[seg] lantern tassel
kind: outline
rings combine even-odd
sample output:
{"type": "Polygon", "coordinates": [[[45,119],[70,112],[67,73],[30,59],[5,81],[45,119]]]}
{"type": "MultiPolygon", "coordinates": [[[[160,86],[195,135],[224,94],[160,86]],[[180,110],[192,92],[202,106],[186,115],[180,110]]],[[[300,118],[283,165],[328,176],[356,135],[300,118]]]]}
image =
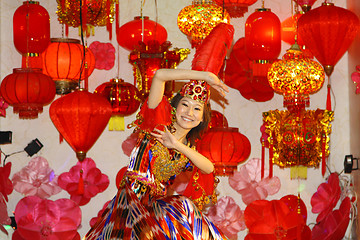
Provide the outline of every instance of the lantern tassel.
{"type": "Polygon", "coordinates": [[[329,83],[327,86],[327,94],[326,109],[329,111],[331,111],[331,107],[332,109],[331,104],[331,86],[329,83]]]}
{"type": "Polygon", "coordinates": [[[261,140],[262,149],[261,154],[261,179],[265,178],[264,177],[265,160],[265,145],[263,137],[261,140]]]}
{"type": "Polygon", "coordinates": [[[80,170],[80,175],[79,179],[78,188],[77,194],[82,195],[80,194],[84,194],[84,185],[83,174],[83,170],[80,170]]]}
{"type": "Polygon", "coordinates": [[[111,117],[109,121],[109,131],[124,131],[125,129],[124,118],[123,116],[115,115],[111,117]]]}
{"type": "Polygon", "coordinates": [[[110,18],[110,8],[111,0],[107,0],[106,3],[106,7],[107,21],[106,26],[107,30],[109,33],[109,40],[112,40],[112,26],[110,18]]]}
{"type": "Polygon", "coordinates": [[[326,151],[326,135],[323,135],[321,141],[322,139],[322,170],[321,168],[322,172],[322,176],[324,176],[326,171],[326,155],[325,157],[326,151]]]}
{"type": "Polygon", "coordinates": [[[272,178],[273,174],[273,141],[271,137],[271,141],[269,147],[269,178],[272,178]]]}

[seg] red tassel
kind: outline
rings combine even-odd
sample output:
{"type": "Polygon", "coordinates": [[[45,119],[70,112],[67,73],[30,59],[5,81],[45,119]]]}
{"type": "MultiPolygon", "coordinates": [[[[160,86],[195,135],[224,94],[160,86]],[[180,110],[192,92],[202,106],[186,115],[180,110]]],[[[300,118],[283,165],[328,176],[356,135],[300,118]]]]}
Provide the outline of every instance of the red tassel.
{"type": "Polygon", "coordinates": [[[265,148],[264,139],[261,139],[262,150],[261,155],[261,179],[265,178],[264,177],[265,160],[265,148]]]}
{"type": "Polygon", "coordinates": [[[326,151],[326,135],[323,135],[322,138],[322,170],[321,168],[322,172],[322,176],[324,176],[326,171],[326,155],[325,157],[326,151]]]}
{"type": "Polygon", "coordinates": [[[329,83],[327,86],[327,94],[326,109],[329,111],[331,111],[331,93],[330,95],[331,91],[331,86],[329,83]]]}
{"type": "Polygon", "coordinates": [[[117,32],[118,29],[120,24],[119,23],[119,2],[117,2],[115,6],[115,15],[116,13],[115,20],[115,25],[116,23],[115,28],[116,28],[115,31],[117,32]]]}
{"type": "Polygon", "coordinates": [[[80,176],[78,186],[78,190],[77,192],[79,195],[84,194],[84,185],[83,174],[83,170],[80,170],[80,176]]]}
{"type": "MultiPolygon", "coordinates": [[[[85,86],[85,90],[88,90],[88,63],[85,63],[85,80],[84,78],[85,86]]],[[[87,47],[86,50],[87,52],[87,47]]]]}
{"type": "Polygon", "coordinates": [[[68,24],[65,24],[65,34],[67,38],[69,34],[69,28],[68,24]]]}
{"type": "Polygon", "coordinates": [[[109,33],[109,40],[112,40],[112,26],[110,18],[110,6],[111,2],[112,1],[108,0],[106,2],[106,7],[107,11],[106,9],[107,17],[107,25],[106,23],[107,30],[109,33]]]}
{"type": "Polygon", "coordinates": [[[271,138],[271,142],[269,146],[269,178],[272,178],[273,174],[273,145],[272,140],[271,138]]]}

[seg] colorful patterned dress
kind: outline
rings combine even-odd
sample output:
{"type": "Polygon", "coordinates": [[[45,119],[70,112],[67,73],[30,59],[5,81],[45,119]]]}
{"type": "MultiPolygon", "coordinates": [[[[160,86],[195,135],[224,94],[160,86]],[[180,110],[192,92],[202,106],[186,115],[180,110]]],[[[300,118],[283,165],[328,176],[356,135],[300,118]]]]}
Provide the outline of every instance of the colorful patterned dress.
{"type": "Polygon", "coordinates": [[[84,239],[107,239],[145,240],[149,239],[164,240],[190,240],[227,239],[217,228],[200,210],[202,206],[211,200],[216,201],[214,188],[217,184],[213,174],[203,174],[182,154],[173,150],[169,150],[149,134],[155,127],[169,126],[172,121],[172,108],[165,97],[156,109],[147,109],[147,102],[144,103],[134,123],[140,130],[139,137],[130,157],[130,163],[121,183],[117,194],[109,204],[102,216],[87,234],[84,239]],[[183,195],[177,195],[167,196],[167,189],[176,175],[189,168],[193,170],[193,176],[183,195]]]}

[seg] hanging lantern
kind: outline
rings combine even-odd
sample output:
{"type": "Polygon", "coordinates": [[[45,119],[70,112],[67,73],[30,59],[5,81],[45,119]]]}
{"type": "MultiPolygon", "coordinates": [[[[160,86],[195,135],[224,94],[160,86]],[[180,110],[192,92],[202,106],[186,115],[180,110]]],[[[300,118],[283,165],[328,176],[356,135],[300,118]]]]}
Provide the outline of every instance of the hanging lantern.
{"type": "Polygon", "coordinates": [[[251,146],[249,141],[246,136],[238,132],[238,128],[212,128],[206,132],[201,140],[197,144],[197,150],[206,157],[214,163],[215,167],[215,174],[224,176],[225,175],[231,175],[236,168],[238,164],[244,161],[249,157],[251,150],[251,146]]]}
{"type": "Polygon", "coordinates": [[[124,130],[124,117],[132,114],[136,112],[140,105],[141,101],[139,92],[135,86],[129,83],[125,83],[123,79],[114,78],[109,81],[102,84],[95,89],[94,93],[97,93],[104,97],[110,102],[112,109],[112,116],[109,122],[109,130],[124,130]]]}
{"type": "Polygon", "coordinates": [[[258,0],[214,0],[214,2],[225,9],[229,13],[230,17],[235,18],[243,17],[246,12],[248,11],[248,7],[256,2],[258,0]]]}
{"type": "Polygon", "coordinates": [[[191,46],[197,48],[205,37],[208,36],[212,29],[221,22],[230,23],[230,16],[228,12],[221,7],[211,2],[205,1],[193,1],[192,5],[187,6],[180,11],[178,15],[177,23],[180,30],[182,32],[190,38],[191,46]]]}
{"type": "Polygon", "coordinates": [[[298,166],[311,167],[319,167],[321,161],[322,163],[322,174],[324,175],[326,167],[325,159],[329,156],[330,153],[328,144],[329,142],[329,135],[331,132],[331,125],[330,123],[333,119],[333,112],[331,111],[318,109],[316,110],[309,110],[301,109],[300,111],[296,112],[287,111],[287,110],[282,111],[276,110],[263,113],[263,121],[265,124],[266,132],[269,136],[269,174],[272,178],[272,164],[276,164],[281,167],[294,167],[298,166]]]}
{"type": "Polygon", "coordinates": [[[13,16],[13,38],[15,47],[22,55],[22,68],[28,68],[30,67],[35,68],[41,68],[41,59],[40,55],[47,47],[50,43],[50,18],[48,13],[46,9],[40,5],[38,1],[25,1],[23,5],[17,8],[13,16]]]}
{"type": "Polygon", "coordinates": [[[106,99],[99,95],[90,93],[82,88],[54,101],[50,106],[49,112],[51,120],[57,129],[76,153],[76,155],[79,161],[83,161],[85,159],[87,151],[92,147],[105,128],[112,114],[112,109],[110,104],[106,99]]]}
{"type": "Polygon", "coordinates": [[[285,42],[290,44],[291,45],[295,43],[295,37],[297,38],[296,40],[299,45],[301,46],[305,45],[304,44],[302,40],[298,34],[297,25],[298,19],[304,14],[300,13],[295,13],[295,14],[289,17],[282,22],[281,23],[281,39],[285,42]]]}
{"type": "Polygon", "coordinates": [[[268,69],[273,61],[279,56],[281,49],[281,24],[279,18],[267,8],[259,8],[247,18],[245,25],[245,51],[247,55],[252,62],[253,67],[253,76],[261,76],[266,75],[268,69]]]}
{"type": "Polygon", "coordinates": [[[325,78],[325,74],[323,69],[320,64],[315,61],[311,60],[304,55],[297,44],[294,44],[283,57],[283,59],[272,64],[268,72],[268,79],[271,87],[278,93],[284,95],[284,106],[288,108],[290,111],[294,111],[298,109],[303,109],[307,106],[309,106],[309,95],[318,91],[323,85],[325,78]]]}
{"type": "Polygon", "coordinates": [[[95,65],[95,57],[89,48],[85,47],[85,60],[84,57],[84,48],[77,39],[56,38],[52,38],[51,43],[42,55],[43,61],[43,72],[51,77],[56,82],[56,94],[68,94],[78,86],[80,80],[86,80],[93,72],[95,65]]]}
{"type": "Polygon", "coordinates": [[[139,46],[139,42],[143,42],[147,44],[151,41],[157,41],[160,45],[164,43],[167,39],[167,32],[165,28],[157,22],[150,20],[148,16],[137,16],[131,21],[121,26],[120,28],[116,29],[117,37],[118,44],[122,47],[132,52],[138,44],[139,46]]]}
{"type": "Polygon", "coordinates": [[[319,7],[311,10],[302,16],[298,21],[298,31],[306,46],[323,66],[326,74],[329,77],[332,73],[335,65],[345,53],[355,38],[359,27],[359,18],[352,12],[346,9],[334,6],[334,4],[325,2],[319,7]]]}
{"type": "MultiPolygon", "coordinates": [[[[156,41],[149,41],[147,45],[141,41],[130,54],[129,58],[129,62],[133,65],[134,77],[134,84],[140,92],[142,101],[146,99],[149,93],[152,79],[156,71],[161,68],[176,68],[178,64],[184,60],[191,51],[188,49],[181,49],[169,50],[171,43],[167,41],[161,44],[156,41]]],[[[165,84],[165,95],[169,98],[173,95],[174,87],[174,82],[170,81],[165,84]]]]}
{"type": "Polygon", "coordinates": [[[62,24],[66,24],[66,26],[79,27],[81,23],[83,25],[83,29],[89,36],[90,28],[92,28],[95,26],[106,26],[110,34],[110,40],[111,38],[111,25],[114,20],[115,12],[115,0],[83,0],[79,1],[61,0],[56,0],[58,5],[57,4],[57,9],[58,21],[62,24]],[[88,24],[89,29],[85,28],[88,24]],[[79,17],[82,16],[82,19],[79,17]]]}
{"type": "Polygon", "coordinates": [[[219,112],[215,110],[211,110],[211,119],[208,125],[208,127],[209,129],[214,128],[222,128],[220,127],[227,128],[228,126],[228,122],[225,116],[219,112]]]}
{"type": "Polygon", "coordinates": [[[305,13],[306,12],[310,11],[313,5],[316,1],[317,0],[294,0],[302,9],[305,13]]]}
{"type": "Polygon", "coordinates": [[[48,104],[54,99],[55,95],[55,85],[51,78],[46,75],[41,73],[41,69],[23,68],[13,68],[13,73],[5,77],[1,83],[0,91],[2,96],[7,103],[13,106],[14,113],[19,113],[19,119],[33,119],[38,117],[38,114],[42,112],[43,106],[48,104]]]}

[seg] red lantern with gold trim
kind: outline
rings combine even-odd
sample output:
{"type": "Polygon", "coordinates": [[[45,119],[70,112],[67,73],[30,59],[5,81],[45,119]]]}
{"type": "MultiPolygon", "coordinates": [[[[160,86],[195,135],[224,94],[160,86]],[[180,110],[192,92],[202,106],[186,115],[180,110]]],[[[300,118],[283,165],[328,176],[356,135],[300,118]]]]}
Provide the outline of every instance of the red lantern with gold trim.
{"type": "Polygon", "coordinates": [[[231,128],[212,128],[204,134],[203,138],[197,143],[197,147],[198,151],[209,159],[214,163],[215,167],[215,175],[228,175],[232,174],[234,170],[236,170],[238,164],[244,161],[249,157],[251,150],[251,145],[247,137],[240,133],[237,128],[231,128]]]}
{"type": "Polygon", "coordinates": [[[124,130],[124,117],[132,114],[136,112],[139,107],[141,102],[141,98],[140,94],[138,90],[133,84],[127,83],[122,79],[114,78],[109,81],[102,84],[95,89],[94,93],[99,94],[107,99],[110,103],[112,107],[112,116],[109,122],[109,130],[124,130]]]}
{"type": "Polygon", "coordinates": [[[52,38],[51,43],[42,55],[43,59],[43,72],[51,77],[55,81],[57,94],[66,94],[72,91],[78,86],[79,80],[86,80],[92,73],[95,67],[95,57],[89,48],[85,47],[85,60],[84,57],[84,48],[77,39],[63,38],[52,38]]]}
{"type": "Polygon", "coordinates": [[[329,76],[332,74],[335,65],[345,53],[355,38],[359,27],[359,18],[352,12],[346,9],[336,6],[332,3],[327,3],[325,2],[319,7],[309,11],[298,19],[298,31],[304,41],[305,45],[322,65],[324,67],[326,75],[329,76]]]}
{"type": "Polygon", "coordinates": [[[248,7],[256,2],[258,0],[214,0],[214,2],[220,6],[225,8],[231,17],[236,18],[243,17],[246,12],[248,11],[248,7]]]}
{"type": "Polygon", "coordinates": [[[147,44],[151,41],[157,41],[160,45],[167,40],[167,32],[165,28],[157,22],[150,20],[148,16],[136,16],[133,20],[123,25],[116,30],[118,44],[122,47],[130,51],[134,50],[135,46],[139,45],[139,42],[143,42],[147,44]]]}
{"type": "Polygon", "coordinates": [[[112,114],[112,109],[110,103],[100,95],[91,93],[83,89],[80,89],[69,94],[54,101],[51,105],[49,110],[50,118],[57,129],[76,153],[76,155],[79,161],[83,161],[85,158],[88,151],[94,144],[105,128],[112,114]]]}
{"type": "Polygon", "coordinates": [[[7,103],[13,106],[14,113],[19,113],[19,119],[30,119],[37,118],[39,113],[41,113],[44,105],[48,104],[54,99],[55,95],[55,84],[49,76],[42,74],[41,69],[23,68],[15,68],[12,73],[4,78],[1,84],[0,90],[2,96],[7,103]]]}

